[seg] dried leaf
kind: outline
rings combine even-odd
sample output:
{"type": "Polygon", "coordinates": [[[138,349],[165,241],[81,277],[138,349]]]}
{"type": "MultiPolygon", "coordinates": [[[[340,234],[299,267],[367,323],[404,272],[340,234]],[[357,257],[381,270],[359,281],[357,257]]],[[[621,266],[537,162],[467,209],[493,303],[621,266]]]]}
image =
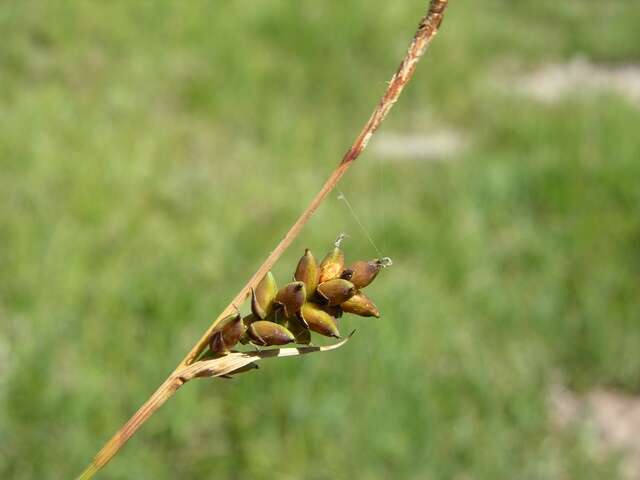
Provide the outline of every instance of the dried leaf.
{"type": "Polygon", "coordinates": [[[349,336],[334,344],[325,346],[312,346],[269,349],[252,352],[233,352],[220,357],[208,360],[200,360],[178,371],[175,375],[185,382],[196,377],[218,377],[227,375],[247,365],[265,358],[296,356],[319,352],[325,352],[337,349],[345,344],[355,332],[354,330],[349,336]]]}

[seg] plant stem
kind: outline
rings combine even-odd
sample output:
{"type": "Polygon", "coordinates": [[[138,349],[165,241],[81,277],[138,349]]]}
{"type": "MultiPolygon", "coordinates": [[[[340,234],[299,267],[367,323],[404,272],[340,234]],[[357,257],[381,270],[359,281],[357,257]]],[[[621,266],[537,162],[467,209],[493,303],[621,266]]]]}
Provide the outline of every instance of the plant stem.
{"type": "Polygon", "coordinates": [[[94,460],[78,478],[80,480],[92,478],[119,450],[146,420],[170,398],[174,395],[179,388],[191,379],[199,377],[215,377],[232,373],[261,359],[267,358],[295,356],[334,350],[345,344],[352,337],[353,333],[339,342],[329,345],[271,349],[245,353],[241,352],[235,352],[219,357],[208,360],[201,360],[183,368],[169,377],[118,432],[110,439],[96,456],[94,460]]]}
{"type": "Polygon", "coordinates": [[[129,420],[105,445],[98,453],[92,462],[78,478],[78,480],[84,480],[91,479],[120,449],[145,421],[149,418],[183,385],[184,381],[172,374],[149,398],[129,420]]]}
{"type": "Polygon", "coordinates": [[[427,14],[422,19],[407,52],[398,69],[388,84],[386,91],[368,120],[340,163],[334,170],[320,190],[273,251],[232,301],[222,312],[182,361],[178,367],[190,364],[199,356],[206,347],[212,331],[218,321],[234,312],[234,305],[241,305],[250,294],[251,288],[255,288],[293,241],[327,196],[366,147],[372,135],[378,128],[399,97],[403,89],[412,77],[418,61],[437,32],[441,24],[448,0],[431,0],[427,14]]]}
{"type": "Polygon", "coordinates": [[[207,346],[212,330],[221,319],[233,312],[235,305],[241,305],[257,285],[291,244],[311,217],[366,147],[371,137],[381,124],[415,72],[416,65],[440,27],[449,0],[431,0],[427,13],[420,22],[417,31],[401,64],[389,83],[384,94],[352,145],[311,202],[292,226],[281,241],[242,289],[211,325],[167,379],[119,431],[113,436],[96,456],[93,461],[77,479],[84,480],[90,479],[118,452],[141,425],[153,415],[188,379],[181,376],[179,372],[184,371],[197,359],[207,346]]]}

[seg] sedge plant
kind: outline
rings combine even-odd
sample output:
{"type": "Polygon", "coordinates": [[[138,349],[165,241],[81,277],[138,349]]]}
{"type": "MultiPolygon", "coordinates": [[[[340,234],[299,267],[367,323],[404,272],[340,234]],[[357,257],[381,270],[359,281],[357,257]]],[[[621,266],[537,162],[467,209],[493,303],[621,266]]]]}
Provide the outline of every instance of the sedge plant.
{"type": "MultiPolygon", "coordinates": [[[[405,55],[378,104],[351,146],[310,203],[257,271],[216,319],[162,384],[104,446],[77,479],[90,479],[114,457],[137,430],[170,398],[185,384],[195,378],[226,377],[251,369],[257,361],[265,358],[294,356],[333,350],[345,344],[351,337],[342,338],[330,320],[344,311],[364,316],[377,316],[377,307],[359,290],[373,279],[379,270],[391,262],[387,259],[379,259],[369,262],[357,262],[346,270],[343,265],[332,265],[333,271],[323,273],[321,263],[316,278],[296,270],[295,281],[274,293],[266,302],[258,298],[261,291],[268,289],[270,270],[299,234],[311,217],[364,150],[372,136],[384,120],[414,73],[418,62],[437,33],[442,22],[448,0],[431,0],[405,55]],[[230,350],[237,341],[250,342],[256,346],[282,345],[289,343],[308,343],[305,336],[309,329],[327,336],[337,337],[339,341],[331,345],[249,350],[244,352],[230,350]],[[252,318],[239,319],[238,307],[252,296],[252,318]],[[271,308],[284,314],[283,321],[267,317],[271,308]]],[[[299,267],[309,253],[305,252],[299,267]]],[[[340,248],[337,240],[335,248],[340,248]]]]}

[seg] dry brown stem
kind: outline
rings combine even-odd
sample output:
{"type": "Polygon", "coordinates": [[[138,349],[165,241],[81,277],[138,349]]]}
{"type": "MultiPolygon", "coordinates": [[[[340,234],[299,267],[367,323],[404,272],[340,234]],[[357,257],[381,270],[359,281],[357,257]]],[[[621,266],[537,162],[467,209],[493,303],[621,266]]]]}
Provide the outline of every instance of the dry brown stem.
{"type": "Polygon", "coordinates": [[[232,313],[235,305],[241,305],[256,286],[291,244],[314,213],[366,147],[372,135],[378,128],[415,72],[416,65],[440,27],[449,0],[431,0],[427,14],[420,22],[416,33],[400,66],[388,84],[386,91],[352,145],[311,202],[292,226],[277,246],[246,284],[206,331],[169,377],[121,429],[111,438],[78,479],[89,479],[98,471],[116,454],[139,427],[187,381],[197,376],[207,376],[216,377],[232,371],[266,356],[282,356],[328,350],[340,346],[343,342],[330,347],[309,347],[293,349],[278,349],[271,352],[291,352],[286,354],[271,353],[253,354],[236,353],[214,360],[196,361],[206,348],[212,331],[218,321],[232,313]]]}

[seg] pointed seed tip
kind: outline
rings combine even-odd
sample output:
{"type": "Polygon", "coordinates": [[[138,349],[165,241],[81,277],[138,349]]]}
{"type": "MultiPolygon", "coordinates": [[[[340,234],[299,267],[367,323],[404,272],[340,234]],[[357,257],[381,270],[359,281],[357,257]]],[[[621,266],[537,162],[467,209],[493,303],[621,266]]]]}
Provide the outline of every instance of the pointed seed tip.
{"type": "Polygon", "coordinates": [[[341,244],[344,239],[350,237],[345,233],[343,232],[339,234],[334,243],[335,248],[339,248],[341,244]]]}
{"type": "Polygon", "coordinates": [[[393,265],[393,261],[392,260],[390,257],[383,257],[379,259],[378,259],[377,263],[383,268],[385,268],[389,267],[393,265]]]}

